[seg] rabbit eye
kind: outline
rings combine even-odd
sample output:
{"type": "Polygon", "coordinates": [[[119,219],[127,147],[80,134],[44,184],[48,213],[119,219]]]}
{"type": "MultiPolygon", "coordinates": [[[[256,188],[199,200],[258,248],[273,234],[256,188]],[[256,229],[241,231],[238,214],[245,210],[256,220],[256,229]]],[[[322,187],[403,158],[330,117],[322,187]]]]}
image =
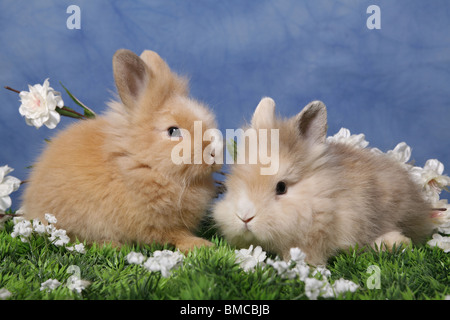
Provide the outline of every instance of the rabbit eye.
{"type": "Polygon", "coordinates": [[[276,188],[276,194],[279,195],[285,194],[287,191],[287,187],[285,182],[283,181],[281,181],[277,183],[276,188]]]}
{"type": "Polygon", "coordinates": [[[177,127],[169,127],[167,131],[170,137],[179,137],[183,136],[181,134],[181,130],[177,127]]]}

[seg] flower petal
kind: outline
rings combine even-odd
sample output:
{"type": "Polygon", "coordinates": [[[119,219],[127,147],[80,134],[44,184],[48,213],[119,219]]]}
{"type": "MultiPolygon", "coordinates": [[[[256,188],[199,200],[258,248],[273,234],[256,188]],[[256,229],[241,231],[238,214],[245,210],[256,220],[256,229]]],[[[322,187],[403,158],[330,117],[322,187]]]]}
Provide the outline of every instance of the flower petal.
{"type": "Polygon", "coordinates": [[[60,121],[60,115],[59,113],[55,111],[51,111],[49,114],[49,118],[44,124],[50,129],[54,129],[60,121]]]}
{"type": "Polygon", "coordinates": [[[431,170],[440,175],[442,174],[444,170],[444,166],[441,162],[436,159],[431,159],[427,160],[425,165],[424,168],[425,169],[431,170]]]}
{"type": "Polygon", "coordinates": [[[3,211],[7,210],[12,204],[11,198],[9,196],[5,196],[0,198],[0,210],[3,211]]]}

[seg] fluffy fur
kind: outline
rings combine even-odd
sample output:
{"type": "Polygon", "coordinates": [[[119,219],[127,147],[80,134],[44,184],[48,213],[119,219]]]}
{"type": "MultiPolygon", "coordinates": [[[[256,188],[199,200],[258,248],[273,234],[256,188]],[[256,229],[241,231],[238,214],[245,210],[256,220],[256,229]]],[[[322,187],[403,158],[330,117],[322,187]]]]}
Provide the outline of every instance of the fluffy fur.
{"type": "Polygon", "coordinates": [[[298,115],[287,120],[276,118],[274,114],[275,103],[269,98],[264,98],[255,111],[251,124],[253,129],[279,129],[279,171],[274,175],[260,175],[261,164],[234,164],[226,182],[227,192],[222,200],[215,205],[213,214],[218,227],[229,242],[240,247],[247,247],[251,244],[260,245],[266,250],[276,253],[288,260],[290,247],[300,247],[305,253],[310,264],[325,264],[328,258],[338,251],[355,245],[382,244],[391,247],[394,243],[414,241],[419,243],[431,232],[433,227],[430,221],[431,206],[424,201],[418,187],[400,165],[386,156],[375,154],[366,149],[359,149],[339,143],[326,143],[326,109],[323,103],[316,101],[309,104],[298,115]],[[276,185],[283,180],[287,186],[286,194],[276,195],[276,185]]]}
{"type": "Polygon", "coordinates": [[[193,140],[194,121],[202,121],[203,130],[216,127],[214,116],[205,106],[188,97],[187,81],[173,73],[156,52],[144,51],[139,57],[130,51],[122,49],[116,52],[113,58],[114,77],[121,101],[111,101],[109,112],[92,120],[79,121],[61,133],[51,141],[34,166],[24,194],[23,204],[27,219],[39,218],[43,222],[45,213],[53,213],[58,220],[57,227],[65,229],[70,237],[89,242],[111,242],[117,245],[124,243],[170,243],[183,251],[211,243],[192,235],[215,193],[212,173],[221,167],[216,164],[174,164],[171,160],[171,150],[179,142],[171,140],[168,133],[169,127],[178,127],[189,131],[193,140]]]}

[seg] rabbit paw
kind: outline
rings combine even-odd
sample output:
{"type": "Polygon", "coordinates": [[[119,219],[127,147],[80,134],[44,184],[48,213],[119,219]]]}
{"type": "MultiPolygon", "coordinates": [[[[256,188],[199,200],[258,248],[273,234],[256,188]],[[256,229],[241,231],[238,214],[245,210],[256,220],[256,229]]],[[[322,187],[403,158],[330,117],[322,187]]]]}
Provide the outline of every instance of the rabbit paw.
{"type": "Polygon", "coordinates": [[[404,236],[401,232],[397,231],[391,231],[377,238],[374,243],[374,248],[378,248],[378,250],[386,250],[391,251],[395,244],[396,248],[397,247],[402,244],[406,246],[410,244],[411,243],[411,239],[407,237],[404,236]]]}
{"type": "Polygon", "coordinates": [[[211,242],[207,240],[198,237],[192,236],[188,236],[190,237],[185,237],[178,240],[175,244],[176,248],[185,253],[185,254],[194,249],[194,248],[198,248],[203,246],[208,247],[215,245],[211,242]]]}

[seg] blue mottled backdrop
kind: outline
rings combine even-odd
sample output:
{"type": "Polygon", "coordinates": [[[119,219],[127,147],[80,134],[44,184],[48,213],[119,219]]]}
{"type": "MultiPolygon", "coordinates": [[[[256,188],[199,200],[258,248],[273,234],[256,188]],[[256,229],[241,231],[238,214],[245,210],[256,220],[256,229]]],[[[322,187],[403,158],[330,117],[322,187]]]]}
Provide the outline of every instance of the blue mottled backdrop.
{"type": "MultiPolygon", "coordinates": [[[[28,84],[42,83],[47,76],[55,90],[62,91],[59,81],[66,85],[78,98],[98,112],[102,111],[115,90],[111,67],[111,57],[118,48],[128,48],[139,54],[144,49],[156,50],[177,72],[191,76],[191,94],[210,105],[217,115],[221,129],[236,128],[248,120],[261,97],[270,96],[277,102],[279,114],[293,116],[310,100],[319,99],[327,103],[329,114],[329,134],[333,134],[343,127],[349,128],[352,133],[364,133],[371,146],[385,151],[393,148],[399,141],[406,141],[413,149],[413,158],[421,167],[428,158],[437,158],[450,169],[450,0],[370,0],[282,0],[272,1],[238,0],[217,1],[207,0],[148,1],[2,0],[0,4],[0,85],[25,90],[28,84]],[[381,29],[367,29],[366,22],[370,15],[366,11],[373,3],[381,9],[381,29]],[[71,14],[65,12],[72,3],[81,9],[81,29],[68,29],[66,23],[71,14]]],[[[7,164],[15,169],[12,175],[26,180],[29,166],[43,148],[45,138],[49,138],[72,122],[64,117],[56,129],[28,127],[18,112],[18,95],[1,88],[0,137],[0,165],[7,164]]],[[[21,190],[13,194],[13,208],[18,209],[21,190]]],[[[70,99],[63,93],[66,105],[71,105],[70,99]]]]}

